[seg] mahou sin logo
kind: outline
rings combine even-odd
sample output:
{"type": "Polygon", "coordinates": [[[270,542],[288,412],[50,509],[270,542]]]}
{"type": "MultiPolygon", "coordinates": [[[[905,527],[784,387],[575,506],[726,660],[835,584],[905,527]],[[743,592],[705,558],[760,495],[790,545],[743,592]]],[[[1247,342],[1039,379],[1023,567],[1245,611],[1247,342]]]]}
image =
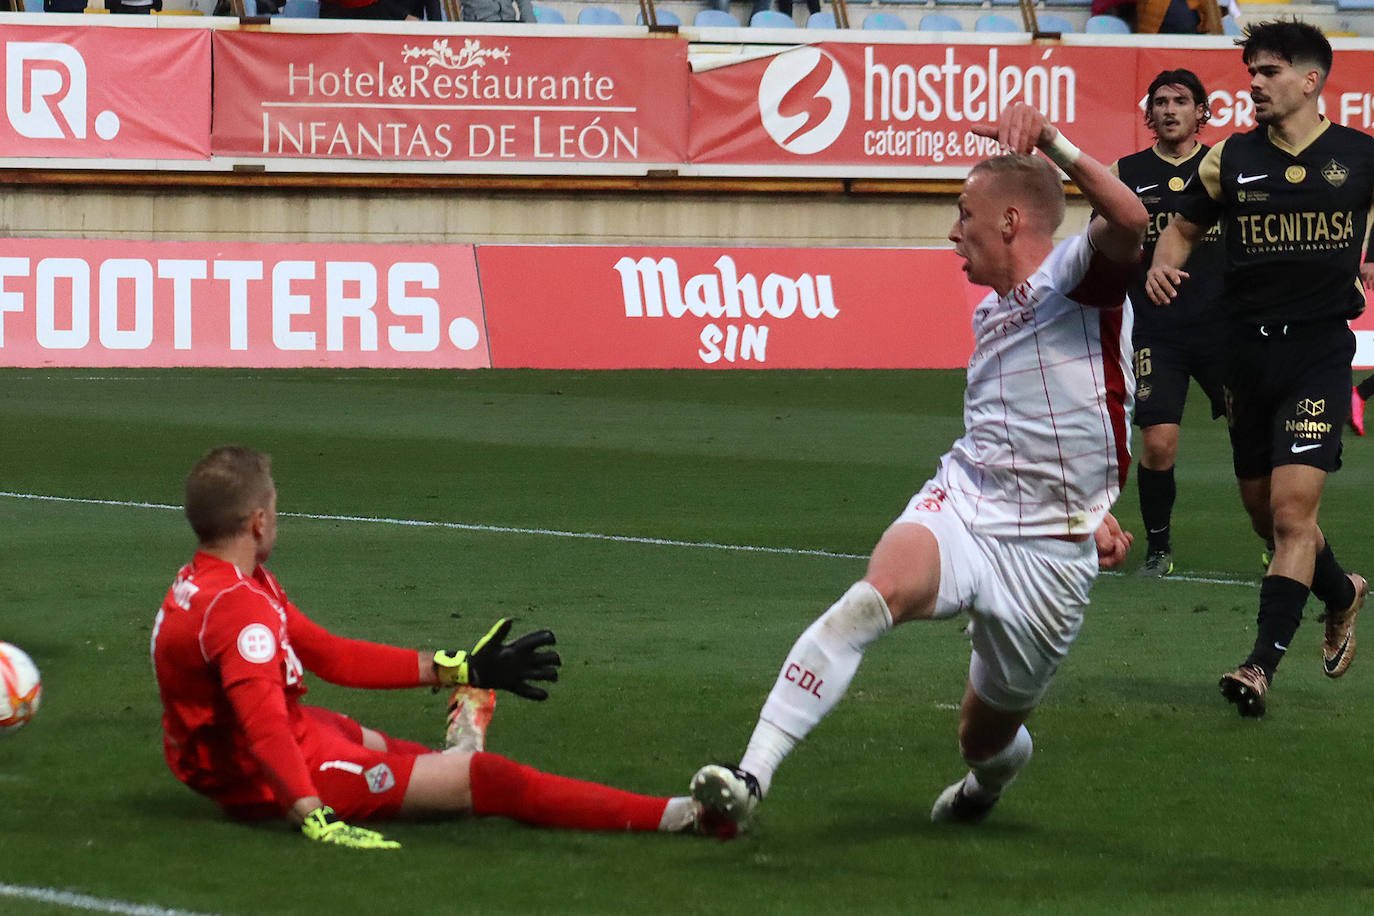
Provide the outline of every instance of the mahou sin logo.
{"type": "Polygon", "coordinates": [[[715,271],[683,276],[676,257],[622,257],[612,265],[619,276],[625,317],[632,319],[657,318],[706,320],[699,333],[698,357],[706,366],[722,360],[766,363],[771,323],[836,319],[839,313],[830,275],[803,273],[796,278],[771,271],[760,280],[752,272],[741,273],[733,257],[722,254],[712,265],[715,271]]]}
{"type": "Polygon", "coordinates": [[[809,155],[823,151],[839,138],[848,120],[850,109],[850,87],[844,71],[834,57],[819,48],[805,47],[782,53],[773,59],[761,77],[758,92],[758,104],[763,127],[770,137],[783,149],[798,155],[809,155]]]}
{"type": "MultiPolygon", "coordinates": [[[[77,49],[65,43],[12,41],[5,44],[5,96],[6,116],[10,125],[20,136],[33,139],[86,139],[88,134],[87,101],[87,72],[85,60],[77,49]]],[[[120,119],[113,111],[105,110],[96,115],[93,126],[96,134],[101,140],[112,140],[120,131],[120,119]]]]}

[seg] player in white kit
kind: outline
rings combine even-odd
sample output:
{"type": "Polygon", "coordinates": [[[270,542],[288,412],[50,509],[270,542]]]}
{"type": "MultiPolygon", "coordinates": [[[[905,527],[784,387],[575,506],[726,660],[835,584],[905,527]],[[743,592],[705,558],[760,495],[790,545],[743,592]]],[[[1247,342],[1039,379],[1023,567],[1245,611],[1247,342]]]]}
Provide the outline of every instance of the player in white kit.
{"type": "Polygon", "coordinates": [[[804,632],[789,652],[738,767],[707,765],[692,778],[693,795],[711,810],[743,824],[768,790],[780,762],[843,697],[867,646],[897,623],[969,613],[973,623],[968,682],[959,715],[959,742],[970,772],[942,792],[930,813],[933,820],[979,822],[1032,755],[1032,739],[1024,724],[1077,635],[1098,567],[1120,565],[1132,541],[1108,512],[1128,473],[1132,397],[1131,318],[1125,292],[1149,218],[1135,194],[1100,163],[1077,149],[1037,110],[1016,104],[996,124],[973,127],[1011,152],[975,165],[964,186],[950,237],[972,283],[993,287],[973,313],[974,351],[969,362],[964,408],[965,433],[940,460],[939,469],[885,532],[871,555],[866,574],[804,632]],[[1081,190],[1096,214],[1085,231],[1056,245],[1053,238],[1066,210],[1061,178],[1036,148],[1060,166],[1081,190]]]}

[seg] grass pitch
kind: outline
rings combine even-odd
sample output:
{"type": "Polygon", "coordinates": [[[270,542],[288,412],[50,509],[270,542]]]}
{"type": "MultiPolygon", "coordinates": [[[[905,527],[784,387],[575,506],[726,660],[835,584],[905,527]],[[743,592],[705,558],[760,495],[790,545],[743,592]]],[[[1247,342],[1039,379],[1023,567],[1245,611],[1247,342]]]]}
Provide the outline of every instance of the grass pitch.
{"type": "MultiPolygon", "coordinates": [[[[53,892],[88,894],[98,905],[139,904],[207,914],[462,913],[1236,913],[1353,912],[1374,904],[1368,780],[1374,641],[1340,682],[1320,675],[1315,601],[1275,684],[1267,719],[1243,722],[1218,696],[1215,679],[1243,657],[1253,636],[1259,549],[1236,499],[1223,427],[1195,408],[1184,421],[1175,527],[1176,579],[1149,583],[1118,575],[1100,578],[1083,634],[1032,725],[1037,756],[989,821],[975,830],[933,826],[927,812],[938,791],[962,772],[953,730],[969,652],[958,622],[903,626],[871,648],[846,700],[784,764],[754,832],[731,844],[691,838],[550,832],[498,820],[390,824],[400,853],[362,853],[314,847],[286,827],[233,825],[170,776],[160,758],[157,698],[147,654],[153,612],[193,541],[177,506],[184,472],[209,446],[237,440],[272,452],[284,511],[274,569],[298,605],[335,632],[407,645],[466,647],[500,614],[556,629],[566,666],[547,704],[500,698],[490,748],[544,769],[651,793],[679,794],[701,762],[737,759],[785,651],[799,631],[863,572],[863,557],[960,430],[960,372],[383,373],[0,370],[0,514],[0,637],[25,647],[44,671],[44,707],[30,727],[0,743],[0,913],[73,913],[53,892]]],[[[1327,490],[1324,526],[1342,561],[1369,574],[1374,552],[1366,525],[1373,444],[1354,438],[1327,490]]],[[[314,681],[309,698],[402,737],[438,742],[445,698],[422,691],[362,693],[314,681]]],[[[1141,536],[1133,484],[1117,507],[1123,522],[1141,536]]],[[[1143,560],[1143,535],[1126,570],[1143,560]]]]}

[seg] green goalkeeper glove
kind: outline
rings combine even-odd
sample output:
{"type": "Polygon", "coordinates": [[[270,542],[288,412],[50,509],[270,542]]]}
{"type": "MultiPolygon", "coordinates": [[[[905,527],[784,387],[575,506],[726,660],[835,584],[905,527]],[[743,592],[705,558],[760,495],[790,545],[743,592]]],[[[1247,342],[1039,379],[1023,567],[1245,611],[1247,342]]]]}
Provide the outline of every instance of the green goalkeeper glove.
{"type": "Polygon", "coordinates": [[[400,848],[400,842],[387,839],[377,831],[348,824],[336,816],[332,808],[324,805],[310,812],[306,817],[302,826],[302,833],[311,841],[357,849],[393,849],[400,848]]]}
{"type": "Polygon", "coordinates": [[[557,643],[552,631],[545,629],[530,633],[508,644],[502,644],[513,623],[510,618],[501,618],[478,642],[470,652],[436,652],[434,659],[434,669],[441,684],[446,687],[465,685],[490,689],[504,689],[531,700],[545,700],[549,693],[543,688],[526,683],[531,680],[557,682],[561,660],[557,652],[543,648],[557,643]]]}

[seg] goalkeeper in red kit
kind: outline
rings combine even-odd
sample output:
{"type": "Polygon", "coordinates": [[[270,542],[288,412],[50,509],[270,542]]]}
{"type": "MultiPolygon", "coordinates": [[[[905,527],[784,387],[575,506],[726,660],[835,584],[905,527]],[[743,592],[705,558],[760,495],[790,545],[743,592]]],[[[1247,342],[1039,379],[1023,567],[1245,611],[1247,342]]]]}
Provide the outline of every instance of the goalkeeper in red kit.
{"type": "Polygon", "coordinates": [[[735,825],[706,814],[691,797],[652,797],[544,773],[481,749],[496,688],[541,701],[548,693],[531,681],[556,682],[559,659],[553,633],[545,629],[506,643],[511,621],[501,620],[468,652],[424,652],[339,637],[310,620],[291,601],[264,565],[276,541],[277,497],[268,455],[230,445],[213,450],[197,463],[187,478],[185,512],[200,544],[194,558],[180,570],[158,613],[152,634],[152,657],[163,705],[164,754],[178,780],[214,800],[229,816],[241,819],[290,817],[310,840],[357,848],[395,848],[399,844],[353,822],[411,816],[500,815],[536,825],[594,830],[692,831],[728,837],[735,825]],[[442,752],[368,728],[341,714],[302,703],[306,670],[332,683],[358,688],[454,687],[447,749],[442,752]]]}

